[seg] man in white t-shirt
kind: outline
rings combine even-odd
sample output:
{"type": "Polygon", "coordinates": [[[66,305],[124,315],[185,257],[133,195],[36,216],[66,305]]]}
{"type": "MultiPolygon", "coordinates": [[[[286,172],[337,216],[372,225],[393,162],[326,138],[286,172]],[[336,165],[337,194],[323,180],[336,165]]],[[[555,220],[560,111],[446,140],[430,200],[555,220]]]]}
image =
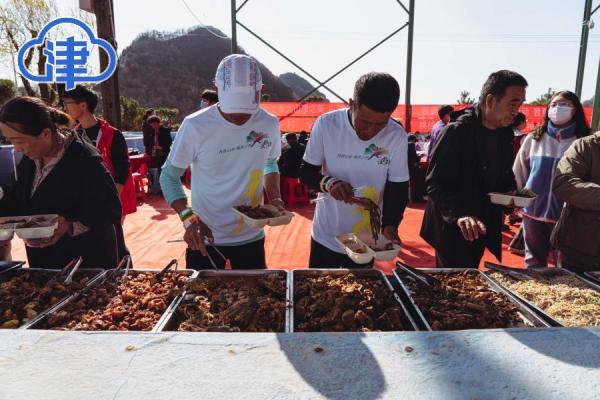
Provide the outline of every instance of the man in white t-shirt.
{"type": "Polygon", "coordinates": [[[188,245],[186,256],[187,268],[206,269],[216,265],[218,269],[226,267],[222,254],[230,261],[232,268],[241,269],[265,268],[264,230],[247,227],[242,219],[231,208],[240,205],[258,206],[262,203],[264,186],[270,203],[283,209],[279,185],[279,174],[276,161],[281,151],[280,130],[277,118],[259,107],[262,84],[261,74],[256,61],[245,55],[234,54],[223,59],[218,67],[215,80],[219,99],[218,103],[187,116],[182,123],[167,161],[163,167],[161,177],[161,186],[167,202],[177,211],[184,225],[185,231],[184,239],[188,245]],[[192,175],[192,208],[188,207],[186,196],[181,187],[180,178],[190,164],[192,175]]]}
{"type": "Polygon", "coordinates": [[[304,155],[300,179],[306,185],[320,192],[314,217],[309,268],[356,267],[365,267],[353,262],[335,240],[336,235],[354,233],[360,236],[371,235],[369,211],[355,202],[357,197],[366,197],[382,208],[382,234],[390,240],[399,244],[398,227],[408,200],[409,175],[407,160],[407,135],[402,126],[390,117],[397,106],[400,92],[398,83],[391,75],[383,73],[370,73],[360,77],[355,86],[349,109],[342,109],[322,115],[315,123],[304,155]]]}

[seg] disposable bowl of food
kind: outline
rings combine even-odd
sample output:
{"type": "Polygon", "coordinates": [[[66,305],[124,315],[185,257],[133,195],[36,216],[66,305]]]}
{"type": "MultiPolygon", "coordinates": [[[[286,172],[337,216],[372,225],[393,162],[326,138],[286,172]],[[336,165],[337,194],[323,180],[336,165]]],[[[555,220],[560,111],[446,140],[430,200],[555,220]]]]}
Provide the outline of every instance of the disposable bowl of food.
{"type": "Polygon", "coordinates": [[[396,256],[400,250],[401,246],[397,244],[392,242],[383,236],[379,236],[376,244],[373,238],[370,234],[361,234],[357,236],[361,241],[367,245],[370,249],[374,251],[375,257],[377,260],[388,261],[393,260],[396,256]]]}
{"type": "Polygon", "coordinates": [[[509,206],[515,206],[520,208],[529,207],[534,201],[536,197],[526,197],[522,196],[499,193],[492,192],[488,194],[490,197],[490,201],[495,204],[509,206]]]}
{"type": "Polygon", "coordinates": [[[271,226],[277,226],[289,224],[293,218],[294,214],[288,211],[281,211],[275,207],[271,205],[262,205],[261,207],[271,212],[276,216],[267,218],[259,219],[252,218],[240,211],[234,207],[232,208],[235,213],[243,218],[245,225],[251,228],[261,228],[268,225],[271,226]]]}
{"type": "Polygon", "coordinates": [[[335,237],[336,242],[344,249],[346,253],[355,263],[360,264],[364,264],[368,263],[375,258],[375,252],[366,244],[353,233],[339,235],[335,237]],[[356,246],[349,246],[348,242],[352,242],[356,244],[356,246]],[[360,248],[360,252],[356,250],[360,248]]]}

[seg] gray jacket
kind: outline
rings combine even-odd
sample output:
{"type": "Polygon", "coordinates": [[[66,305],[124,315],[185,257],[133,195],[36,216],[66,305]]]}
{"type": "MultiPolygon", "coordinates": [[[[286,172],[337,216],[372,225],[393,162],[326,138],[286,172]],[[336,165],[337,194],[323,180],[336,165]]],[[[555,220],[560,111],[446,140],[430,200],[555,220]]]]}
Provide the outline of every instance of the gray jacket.
{"type": "Polygon", "coordinates": [[[582,138],[574,142],[559,162],[553,183],[553,193],[566,204],[555,232],[554,238],[557,246],[564,255],[565,267],[577,270],[600,270],[600,131],[595,134],[582,138]]]}

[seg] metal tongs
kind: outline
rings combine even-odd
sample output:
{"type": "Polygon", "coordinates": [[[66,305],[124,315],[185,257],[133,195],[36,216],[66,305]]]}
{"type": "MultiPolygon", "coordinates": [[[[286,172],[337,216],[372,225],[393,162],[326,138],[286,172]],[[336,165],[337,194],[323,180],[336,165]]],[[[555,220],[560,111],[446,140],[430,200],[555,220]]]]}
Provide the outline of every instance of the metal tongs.
{"type": "Polygon", "coordinates": [[[104,276],[103,281],[104,282],[109,279],[112,280],[117,276],[119,271],[125,266],[125,271],[123,275],[123,276],[127,276],[131,266],[131,259],[130,255],[127,255],[123,257],[119,263],[115,268],[111,270],[104,276]]]}
{"type": "Polygon", "coordinates": [[[535,280],[530,274],[526,272],[527,270],[522,272],[514,268],[512,268],[499,264],[488,262],[484,262],[484,265],[487,269],[504,273],[516,279],[523,280],[535,280]]]}
{"type": "Polygon", "coordinates": [[[415,268],[402,263],[397,261],[395,265],[403,270],[414,278],[428,286],[435,286],[440,284],[440,281],[429,274],[422,272],[415,268]]]}
{"type": "Polygon", "coordinates": [[[73,276],[82,263],[83,259],[80,255],[80,257],[75,258],[68,263],[67,264],[62,270],[59,276],[63,276],[67,275],[64,281],[64,285],[68,285],[72,283],[73,276]]]}
{"type": "Polygon", "coordinates": [[[178,268],[178,262],[176,259],[172,259],[162,270],[155,275],[154,276],[154,280],[158,282],[167,271],[174,265],[175,265],[174,273],[175,272],[176,272],[178,268]]]}

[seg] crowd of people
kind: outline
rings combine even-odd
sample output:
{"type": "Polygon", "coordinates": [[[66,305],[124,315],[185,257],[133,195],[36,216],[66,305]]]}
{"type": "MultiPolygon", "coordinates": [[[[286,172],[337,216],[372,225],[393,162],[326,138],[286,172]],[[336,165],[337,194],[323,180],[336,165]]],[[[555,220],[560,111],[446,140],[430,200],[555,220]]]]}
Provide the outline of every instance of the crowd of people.
{"type": "MultiPolygon", "coordinates": [[[[334,239],[343,233],[371,234],[372,206],[381,209],[380,234],[393,243],[402,243],[398,233],[408,201],[426,202],[420,234],[435,250],[437,267],[478,267],[486,248],[501,261],[502,231],[506,213],[514,220],[522,218],[525,267],[546,267],[550,255],[554,264],[580,270],[600,269],[600,133],[592,134],[576,94],[565,90],[552,96],[542,125],[525,135],[525,116],[518,112],[526,97],[527,80],[516,72],[503,70],[491,73],[483,85],[477,104],[457,112],[450,106],[439,107],[439,121],[433,128],[423,167],[417,136],[407,134],[402,125],[391,117],[401,97],[398,82],[387,73],[368,73],[358,78],[348,107],[319,116],[310,134],[287,133],[282,140],[278,119],[259,107],[263,85],[259,65],[249,56],[236,54],[223,58],[215,74],[216,91],[204,91],[198,110],[184,119],[173,142],[170,130],[151,108],[145,115],[143,129],[145,153],[152,158],[152,167],[160,171],[160,187],[165,199],[181,219],[183,238],[187,244],[186,265],[193,269],[224,268],[227,260],[234,269],[265,268],[264,229],[248,227],[232,208],[239,205],[257,206],[266,203],[283,210],[286,206],[280,192],[281,176],[296,178],[317,195],[310,244],[309,267],[369,267],[352,261],[334,239]],[[489,192],[515,194],[524,188],[537,194],[533,204],[519,212],[491,202],[489,192]],[[184,191],[181,177],[191,168],[191,200],[184,191]]],[[[0,109],[0,128],[2,135],[24,154],[12,183],[0,192],[0,216],[57,214],[58,229],[50,239],[26,241],[29,266],[62,267],[75,256],[82,256],[86,267],[111,268],[127,253],[122,227],[124,216],[136,210],[127,146],[122,133],[94,114],[98,99],[92,91],[79,86],[63,96],[64,113],[30,97],[15,97],[0,109]]]]}

